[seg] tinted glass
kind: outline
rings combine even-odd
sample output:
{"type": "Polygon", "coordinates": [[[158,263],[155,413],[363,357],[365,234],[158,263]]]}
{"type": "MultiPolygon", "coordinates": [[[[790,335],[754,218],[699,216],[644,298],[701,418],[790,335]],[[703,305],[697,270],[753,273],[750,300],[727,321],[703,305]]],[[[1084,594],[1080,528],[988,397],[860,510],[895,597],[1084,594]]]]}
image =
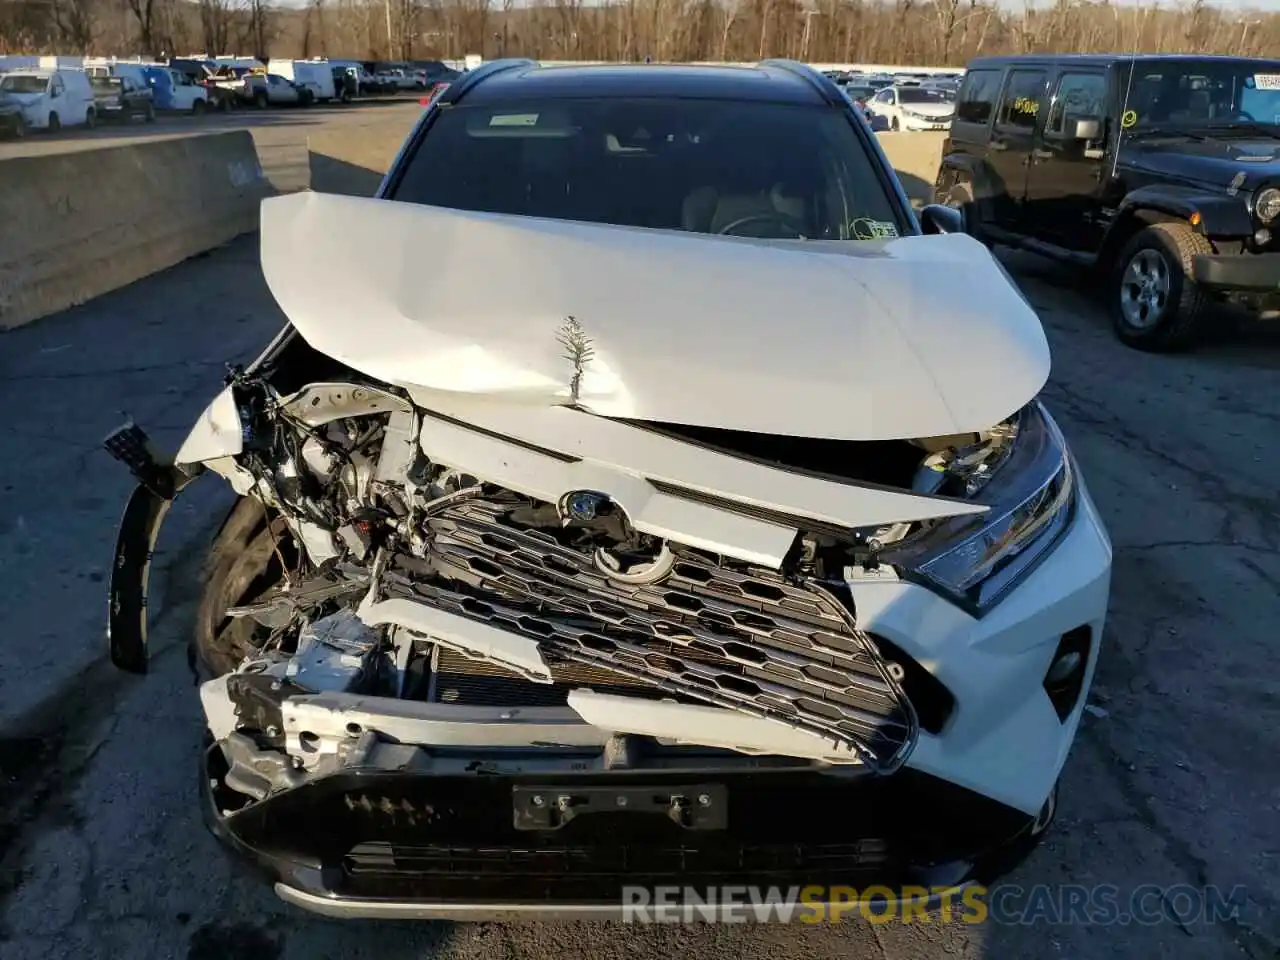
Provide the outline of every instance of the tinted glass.
{"type": "Polygon", "coordinates": [[[986,124],[990,121],[998,94],[1001,77],[1001,70],[974,70],[967,73],[963,81],[957,102],[956,119],[965,122],[986,124]]]}
{"type": "Polygon", "coordinates": [[[1035,127],[1037,117],[1043,105],[1046,74],[1042,71],[1030,71],[1016,70],[1011,72],[1002,100],[998,121],[1000,125],[1030,130],[1035,127]]]}
{"type": "Polygon", "coordinates": [[[1061,133],[1078,119],[1103,119],[1106,114],[1106,77],[1099,73],[1083,74],[1064,74],[1059,81],[1057,92],[1046,123],[1046,132],[1061,133]]]}
{"type": "Polygon", "coordinates": [[[847,114],[840,108],[684,99],[670,100],[653,98],[521,102],[508,106],[455,106],[437,115],[395,189],[395,200],[482,211],[633,226],[762,237],[805,237],[819,239],[868,239],[901,229],[896,210],[847,114]]]}
{"type": "Polygon", "coordinates": [[[898,94],[899,102],[905,104],[941,104],[948,103],[949,99],[942,91],[921,87],[900,88],[898,94]]]}
{"type": "Polygon", "coordinates": [[[1138,64],[1128,94],[1123,120],[1125,127],[1200,126],[1245,121],[1280,125],[1280,61],[1221,60],[1217,61],[1179,60],[1138,64]]]}

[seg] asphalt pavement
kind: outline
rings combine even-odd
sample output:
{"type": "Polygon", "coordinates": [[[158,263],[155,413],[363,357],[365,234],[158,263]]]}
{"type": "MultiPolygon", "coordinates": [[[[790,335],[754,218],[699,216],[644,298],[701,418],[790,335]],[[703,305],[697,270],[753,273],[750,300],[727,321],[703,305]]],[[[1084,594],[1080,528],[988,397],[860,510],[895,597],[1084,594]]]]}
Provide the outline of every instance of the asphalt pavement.
{"type": "Polygon", "coordinates": [[[282,904],[265,886],[234,869],[200,824],[194,796],[200,712],[185,657],[204,543],[229,494],[211,479],[180,499],[156,555],[152,674],[142,679],[115,672],[104,659],[104,590],[114,528],[130,484],[126,472],[100,449],[101,438],[127,414],[163,443],[176,444],[219,385],[225,362],[249,359],[283,322],[257,269],[255,241],[247,239],[80,307],[0,337],[0,571],[0,955],[7,960],[160,960],[322,960],[326,958],[508,958],[512,960],[898,958],[1274,958],[1279,956],[1280,700],[1274,624],[1280,620],[1280,324],[1245,323],[1189,356],[1146,356],[1119,346],[1082,278],[1016,256],[1006,259],[1047,326],[1055,365],[1045,398],[1066,432],[1114,539],[1115,565],[1110,620],[1090,708],[1065,772],[1059,818],[1046,843],[1008,880],[1029,890],[1034,884],[1245,886],[1249,899],[1238,921],[1217,924],[1169,919],[1152,925],[871,923],[858,919],[831,926],[626,926],[618,924],[509,925],[324,921],[282,904]]]}

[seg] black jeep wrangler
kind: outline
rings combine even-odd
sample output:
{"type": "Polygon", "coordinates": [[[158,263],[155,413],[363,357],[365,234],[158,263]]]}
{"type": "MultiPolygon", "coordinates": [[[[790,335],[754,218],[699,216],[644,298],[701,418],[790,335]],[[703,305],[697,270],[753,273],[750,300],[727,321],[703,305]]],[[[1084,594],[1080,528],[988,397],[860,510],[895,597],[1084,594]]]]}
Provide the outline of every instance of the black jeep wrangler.
{"type": "Polygon", "coordinates": [[[1145,351],[1188,347],[1204,329],[1213,301],[1231,299],[1268,316],[1280,309],[1280,61],[1208,56],[1045,55],[980,58],[968,64],[936,183],[936,200],[964,210],[967,231],[985,242],[1010,245],[1097,269],[1120,340],[1145,351]]]}

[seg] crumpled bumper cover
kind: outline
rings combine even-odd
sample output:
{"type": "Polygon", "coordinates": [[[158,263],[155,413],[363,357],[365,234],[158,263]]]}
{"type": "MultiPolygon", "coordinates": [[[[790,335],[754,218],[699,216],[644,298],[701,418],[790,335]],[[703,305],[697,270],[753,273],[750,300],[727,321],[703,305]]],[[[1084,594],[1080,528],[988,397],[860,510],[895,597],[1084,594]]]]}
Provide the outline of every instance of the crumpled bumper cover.
{"type": "Polygon", "coordinates": [[[216,744],[203,755],[203,809],[207,825],[231,850],[255,864],[288,901],[332,916],[468,918],[478,911],[547,917],[604,914],[622,903],[624,886],[823,885],[953,888],[969,882],[989,882],[1019,861],[1034,846],[1031,817],[936,778],[909,770],[888,778],[844,778],[811,771],[752,771],[718,776],[728,813],[723,829],[689,830],[660,815],[603,812],[577,818],[554,830],[516,829],[513,788],[545,786],[549,793],[589,785],[667,786],[689,782],[689,771],[533,777],[346,772],[325,777],[225,816],[219,807],[233,795],[219,787],[226,765],[216,744]]]}

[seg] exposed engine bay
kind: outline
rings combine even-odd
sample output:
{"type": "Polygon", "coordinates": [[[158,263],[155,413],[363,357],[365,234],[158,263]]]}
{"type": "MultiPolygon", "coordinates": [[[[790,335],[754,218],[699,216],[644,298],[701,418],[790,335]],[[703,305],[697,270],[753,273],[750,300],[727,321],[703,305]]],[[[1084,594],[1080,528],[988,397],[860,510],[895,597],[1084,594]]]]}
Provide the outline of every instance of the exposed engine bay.
{"type": "MultiPolygon", "coordinates": [[[[579,489],[553,504],[488,481],[452,464],[435,461],[425,447],[424,420],[433,416],[390,387],[356,382],[315,383],[283,396],[261,375],[237,374],[230,383],[241,433],[239,454],[206,462],[238,491],[262,503],[271,519],[271,570],[252,599],[226,609],[219,642],[237,656],[232,673],[207,683],[201,693],[212,730],[229,762],[228,786],[255,799],[341,765],[389,731],[384,723],[309,724],[308,709],[332,719],[376,702],[527,708],[573,705],[592,695],[694,708],[673,716],[685,729],[671,740],[746,753],[782,753],[883,774],[897,770],[914,746],[920,724],[906,675],[922,671],[887,643],[858,629],[845,583],[855,573],[875,576],[885,551],[900,550],[940,521],[903,522],[848,531],[818,522],[800,532],[777,570],[639,531],[609,493],[579,489]],[[804,735],[796,748],[759,734],[765,729],[804,735]],[[756,726],[732,730],[734,716],[756,726]],[[352,698],[332,710],[332,696],[352,698]]],[[[1017,433],[1017,416],[983,434],[863,445],[657,425],[652,429],[739,457],[929,495],[971,497],[1006,458],[1017,433]]]]}

